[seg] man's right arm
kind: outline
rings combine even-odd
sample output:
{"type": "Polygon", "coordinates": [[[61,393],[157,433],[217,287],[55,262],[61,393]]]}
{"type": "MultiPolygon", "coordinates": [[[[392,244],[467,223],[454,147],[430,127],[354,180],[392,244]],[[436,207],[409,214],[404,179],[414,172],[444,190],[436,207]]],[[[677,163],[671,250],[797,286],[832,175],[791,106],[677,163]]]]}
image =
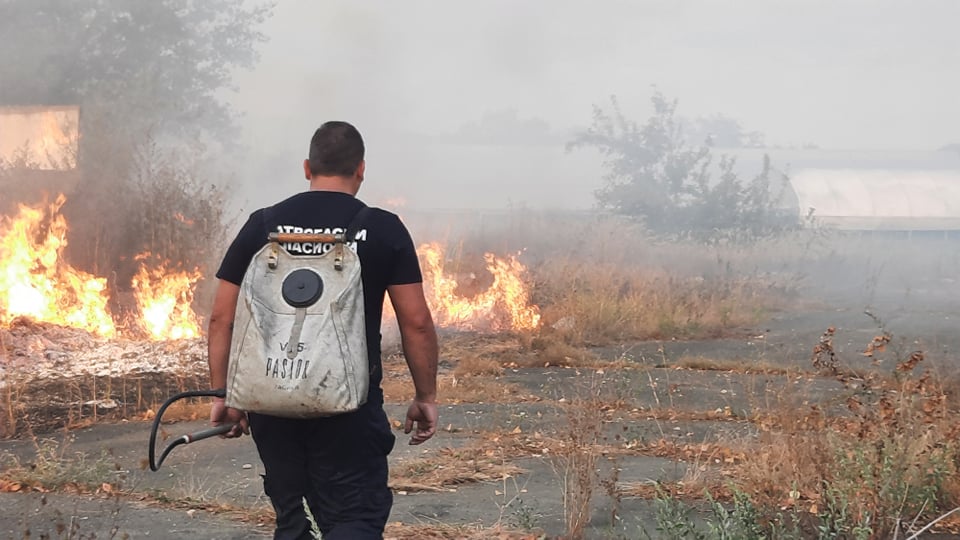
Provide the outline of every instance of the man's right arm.
{"type": "MultiPolygon", "coordinates": [[[[257,210],[251,214],[227,250],[217,274],[218,282],[208,327],[208,360],[210,371],[211,389],[225,389],[234,322],[242,280],[252,258],[268,239],[264,219],[264,210],[257,210]]],[[[211,420],[214,425],[220,425],[226,423],[237,423],[240,427],[231,431],[226,437],[238,436],[242,433],[249,433],[245,412],[225,407],[225,401],[221,398],[215,398],[211,411],[211,420]]]]}
{"type": "MultiPolygon", "coordinates": [[[[225,389],[235,313],[240,290],[239,286],[221,279],[218,284],[208,328],[208,362],[210,370],[210,381],[212,389],[225,389]]],[[[242,433],[249,433],[246,415],[241,411],[226,407],[224,398],[214,398],[211,410],[211,423],[216,426],[230,422],[238,425],[225,436],[229,438],[238,436],[242,433]]]]}
{"type": "Polygon", "coordinates": [[[388,292],[397,318],[404,355],[414,383],[416,396],[408,411],[405,432],[409,434],[415,421],[417,428],[409,444],[419,444],[431,438],[436,430],[438,419],[436,400],[437,390],[438,340],[430,311],[424,296],[422,283],[405,284],[388,286],[388,292]]]}

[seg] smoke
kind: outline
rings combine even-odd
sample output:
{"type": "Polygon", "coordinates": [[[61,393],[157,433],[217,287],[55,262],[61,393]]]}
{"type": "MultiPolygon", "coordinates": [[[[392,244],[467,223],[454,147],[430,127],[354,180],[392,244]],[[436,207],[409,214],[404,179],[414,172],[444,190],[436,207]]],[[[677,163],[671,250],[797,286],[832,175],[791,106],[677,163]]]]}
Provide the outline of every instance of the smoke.
{"type": "MultiPolygon", "coordinates": [[[[586,213],[595,206],[594,192],[602,186],[603,156],[589,151],[564,152],[565,143],[591,123],[592,107],[617,94],[626,117],[641,123],[650,116],[651,85],[679,102],[678,113],[689,119],[727,119],[761,135],[765,149],[736,152],[738,173],[757,174],[761,153],[769,153],[774,165],[789,175],[809,169],[958,170],[960,156],[934,151],[959,142],[960,108],[960,34],[955,30],[960,4],[950,0],[915,3],[838,3],[825,0],[747,1],[731,5],[709,2],[607,1],[570,3],[541,0],[470,3],[429,1],[278,0],[272,17],[259,26],[265,38],[253,70],[235,69],[232,89],[221,94],[241,115],[237,130],[229,133],[242,150],[225,154],[220,172],[231,173],[232,207],[225,213],[239,217],[305,188],[301,166],[311,134],[323,120],[342,119],[358,125],[368,144],[368,175],[360,196],[372,204],[389,205],[403,216],[417,219],[418,241],[433,240],[459,222],[475,224],[478,234],[489,235],[517,215],[537,211],[578,224],[560,211],[586,213]]],[[[798,265],[790,270],[823,277],[840,292],[855,289],[900,297],[920,286],[922,275],[954,280],[956,244],[905,244],[880,235],[862,257],[852,255],[864,242],[824,244],[820,268],[798,265]],[[842,271],[828,270],[843,254],[842,271]]],[[[158,70],[146,70],[141,86],[149,85],[158,70]]],[[[863,292],[849,302],[863,304],[872,293],[863,292]]]]}
{"type": "Polygon", "coordinates": [[[952,68],[960,57],[960,39],[949,23],[960,14],[960,6],[945,0],[918,6],[891,3],[870,6],[867,18],[862,5],[799,1],[774,6],[755,0],[731,10],[719,3],[597,2],[572,5],[545,1],[466,4],[420,1],[402,3],[282,0],[262,29],[270,41],[263,45],[261,60],[254,71],[238,73],[232,101],[245,115],[242,125],[247,154],[239,183],[244,209],[296,192],[304,187],[299,168],[313,129],[326,119],[343,119],[355,123],[368,139],[370,176],[362,194],[377,201],[403,194],[409,205],[424,208],[495,207],[590,208],[601,175],[598,156],[564,154],[562,136],[590,123],[591,105],[617,93],[628,116],[642,122],[649,114],[647,103],[651,85],[659,85],[665,95],[679,99],[683,114],[694,119],[722,114],[764,134],[769,146],[794,146],[810,143],[829,149],[933,149],[955,141],[960,109],[951,97],[960,93],[960,75],[952,68]],[[455,135],[501,111],[514,111],[519,123],[542,122],[548,135],[537,141],[502,138],[501,143],[467,144],[455,135]]]}

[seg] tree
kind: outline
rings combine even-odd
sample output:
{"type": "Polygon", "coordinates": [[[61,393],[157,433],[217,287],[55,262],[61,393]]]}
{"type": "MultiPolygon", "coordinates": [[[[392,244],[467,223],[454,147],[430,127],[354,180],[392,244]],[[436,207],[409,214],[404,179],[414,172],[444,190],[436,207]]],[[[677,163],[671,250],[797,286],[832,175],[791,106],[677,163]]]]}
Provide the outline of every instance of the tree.
{"type": "Polygon", "coordinates": [[[763,134],[755,131],[747,132],[737,120],[720,114],[707,117],[702,117],[692,122],[683,122],[684,129],[690,132],[690,140],[715,148],[760,148],[764,146],[763,134]]]}
{"type": "Polygon", "coordinates": [[[0,0],[0,105],[79,105],[81,109],[81,134],[78,160],[81,180],[63,208],[70,224],[69,256],[74,264],[101,275],[111,273],[123,288],[135,265],[134,256],[146,250],[190,266],[202,265],[206,252],[189,249],[198,242],[211,242],[221,224],[210,220],[222,216],[223,192],[211,183],[203,163],[209,146],[230,146],[235,115],[221,97],[235,69],[252,66],[257,58],[256,45],[264,39],[258,28],[272,10],[270,5],[221,0],[0,0]]]}
{"type": "Polygon", "coordinates": [[[469,122],[462,125],[453,133],[446,138],[456,143],[487,145],[527,145],[550,144],[563,136],[554,133],[550,125],[543,119],[538,117],[526,118],[521,118],[516,109],[501,109],[484,113],[479,121],[469,122]]]}
{"type": "Polygon", "coordinates": [[[567,148],[595,147],[604,157],[604,185],[595,193],[600,206],[615,213],[640,220],[654,233],[691,233],[701,236],[715,236],[718,232],[741,231],[758,234],[773,226],[776,213],[771,197],[770,182],[773,171],[769,160],[765,155],[762,170],[746,184],[735,172],[735,158],[723,156],[715,166],[711,148],[706,144],[689,146],[684,139],[681,119],[676,116],[677,101],[668,101],[658,90],[652,95],[654,114],[642,126],[625,118],[615,97],[611,98],[611,113],[595,105],[592,126],[578,134],[567,148]],[[715,171],[719,173],[717,179],[712,178],[715,171]]]}
{"type": "Polygon", "coordinates": [[[960,157],[960,143],[954,143],[948,144],[943,146],[938,149],[939,152],[950,152],[955,153],[960,157]]]}
{"type": "Polygon", "coordinates": [[[84,108],[85,121],[95,120],[94,126],[105,121],[113,128],[136,132],[148,128],[155,132],[177,132],[190,128],[203,131],[226,129],[230,124],[230,109],[216,94],[229,85],[234,68],[251,66],[256,59],[255,45],[264,39],[257,29],[270,12],[270,6],[243,7],[243,2],[223,0],[0,0],[0,101],[0,105],[77,104],[84,108]]]}

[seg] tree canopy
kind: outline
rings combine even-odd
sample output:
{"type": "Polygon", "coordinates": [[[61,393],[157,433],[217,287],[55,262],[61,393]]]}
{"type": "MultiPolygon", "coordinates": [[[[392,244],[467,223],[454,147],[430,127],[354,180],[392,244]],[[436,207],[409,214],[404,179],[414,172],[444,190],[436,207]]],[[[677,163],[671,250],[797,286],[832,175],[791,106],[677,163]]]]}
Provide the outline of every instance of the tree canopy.
{"type": "MultiPolygon", "coordinates": [[[[599,207],[639,220],[653,233],[689,233],[712,236],[719,232],[738,231],[758,234],[776,225],[777,214],[770,187],[773,170],[768,157],[764,156],[761,170],[746,182],[735,171],[735,158],[723,155],[717,162],[707,140],[697,145],[687,144],[683,130],[684,122],[676,114],[677,102],[669,100],[657,91],[652,95],[653,115],[643,124],[626,119],[615,96],[611,98],[609,110],[595,105],[592,126],[577,134],[567,149],[593,147],[600,151],[604,159],[604,185],[595,193],[599,207]]],[[[744,136],[739,124],[723,120],[723,124],[734,127],[736,136],[744,136]]],[[[759,141],[760,134],[749,134],[746,140],[759,141]]]]}
{"type": "Polygon", "coordinates": [[[95,274],[112,276],[110,286],[127,287],[138,259],[145,252],[188,268],[203,267],[221,254],[226,190],[216,180],[216,169],[206,165],[212,143],[228,149],[233,145],[234,113],[224,98],[235,69],[253,66],[258,57],[256,46],[265,39],[259,29],[273,6],[249,0],[0,0],[0,106],[47,105],[80,105],[79,181],[62,209],[70,225],[68,254],[71,263],[95,274]]]}
{"type": "Polygon", "coordinates": [[[223,0],[0,0],[0,105],[82,105],[86,119],[134,127],[165,131],[189,128],[205,131],[221,129],[230,124],[230,110],[217,93],[229,86],[233,69],[252,66],[257,57],[255,46],[264,39],[258,25],[269,15],[270,5],[245,6],[243,2],[223,0]]]}

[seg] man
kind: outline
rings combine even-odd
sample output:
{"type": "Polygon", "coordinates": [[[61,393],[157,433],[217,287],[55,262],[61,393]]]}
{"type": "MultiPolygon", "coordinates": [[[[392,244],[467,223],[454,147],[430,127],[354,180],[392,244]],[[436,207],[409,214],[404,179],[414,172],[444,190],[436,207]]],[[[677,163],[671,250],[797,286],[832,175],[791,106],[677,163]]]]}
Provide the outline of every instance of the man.
{"type": "MultiPolygon", "coordinates": [[[[417,393],[406,414],[405,433],[413,433],[409,444],[421,444],[435,433],[438,416],[436,401],[437,339],[432,318],[424,297],[421,272],[412,239],[397,215],[378,209],[371,209],[360,224],[355,244],[361,262],[366,332],[371,384],[366,403],[356,411],[335,416],[310,419],[281,418],[227,408],[222,399],[215,400],[210,411],[212,424],[237,423],[227,438],[252,433],[265,469],[264,488],[277,513],[274,539],[312,539],[303,503],[304,499],[326,540],[381,538],[394,499],[387,485],[387,457],[395,441],[383,408],[380,326],[385,293],[389,294],[399,325],[403,350],[417,393]]],[[[216,277],[220,279],[209,324],[209,360],[212,388],[225,388],[234,318],[244,273],[253,256],[267,243],[267,232],[345,228],[364,204],[355,197],[365,177],[364,145],[360,132],[346,122],[326,122],[314,133],[303,167],[311,188],[273,206],[268,213],[261,209],[252,214],[227,251],[216,277]]],[[[289,251],[298,255],[292,244],[289,251]]]]}

